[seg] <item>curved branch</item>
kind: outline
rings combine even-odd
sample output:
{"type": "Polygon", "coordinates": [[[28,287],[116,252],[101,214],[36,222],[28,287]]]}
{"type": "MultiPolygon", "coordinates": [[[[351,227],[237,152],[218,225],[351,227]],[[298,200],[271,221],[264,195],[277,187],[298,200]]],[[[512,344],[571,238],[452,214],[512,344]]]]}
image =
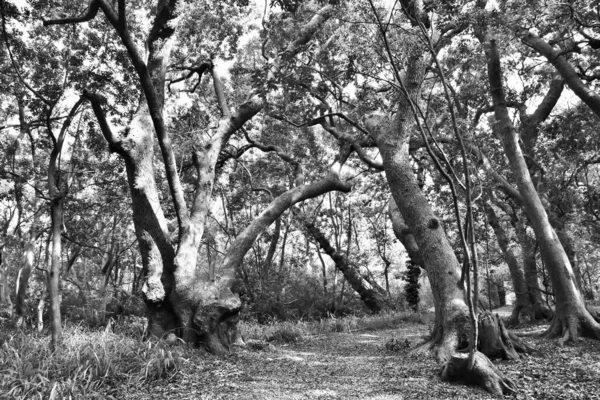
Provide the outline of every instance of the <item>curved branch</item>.
{"type": "MultiPolygon", "coordinates": [[[[91,20],[95,18],[100,8],[100,2],[97,0],[91,0],[86,11],[81,16],[75,17],[69,17],[60,19],[56,19],[48,20],[42,19],[43,23],[43,26],[56,25],[60,25],[77,23],[86,22],[91,20]]],[[[119,0],[119,4],[120,4],[125,1],[119,0]]]]}
{"type": "Polygon", "coordinates": [[[313,198],[332,191],[339,191],[347,193],[351,190],[351,185],[340,181],[337,174],[331,172],[327,178],[311,184],[305,184],[291,189],[285,192],[273,200],[265,210],[241,233],[235,239],[228,250],[221,269],[231,271],[238,267],[242,262],[245,255],[259,235],[288,209],[295,204],[308,199],[313,198]]]}

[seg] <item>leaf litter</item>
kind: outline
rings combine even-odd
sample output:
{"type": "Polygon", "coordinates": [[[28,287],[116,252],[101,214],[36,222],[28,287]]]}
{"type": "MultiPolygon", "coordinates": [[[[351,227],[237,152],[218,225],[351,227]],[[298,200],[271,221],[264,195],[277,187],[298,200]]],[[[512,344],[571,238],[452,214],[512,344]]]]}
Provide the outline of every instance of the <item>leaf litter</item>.
{"type": "MultiPolygon", "coordinates": [[[[411,399],[488,399],[497,398],[477,387],[441,381],[438,376],[439,367],[432,355],[410,351],[420,344],[429,329],[425,324],[405,323],[396,328],[370,332],[332,333],[304,338],[296,343],[236,349],[228,356],[221,358],[190,350],[190,357],[171,381],[157,381],[148,385],[119,388],[117,398],[134,400],[172,398],[179,400],[192,399],[248,399],[252,400],[346,399],[391,400],[411,399]]],[[[499,369],[518,382],[519,392],[511,398],[522,400],[555,399],[576,400],[600,399],[600,342],[583,338],[577,343],[560,347],[557,341],[527,336],[526,341],[543,352],[541,357],[526,356],[515,362],[494,361],[499,369]]],[[[534,332],[531,327],[520,331],[526,333],[534,332]]],[[[539,325],[532,328],[542,331],[544,327],[539,325]]]]}

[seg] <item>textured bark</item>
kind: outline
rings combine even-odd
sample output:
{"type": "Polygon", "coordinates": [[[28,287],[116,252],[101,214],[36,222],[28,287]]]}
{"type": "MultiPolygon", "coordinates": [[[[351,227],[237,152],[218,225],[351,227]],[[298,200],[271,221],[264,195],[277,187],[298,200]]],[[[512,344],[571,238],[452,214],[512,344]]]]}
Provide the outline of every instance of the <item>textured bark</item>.
{"type": "Polygon", "coordinates": [[[529,346],[520,338],[508,331],[498,314],[486,313],[479,316],[479,327],[480,335],[479,350],[484,354],[491,359],[496,358],[500,358],[504,360],[517,360],[520,358],[519,353],[532,354],[538,354],[537,350],[529,346]]]}
{"type": "Polygon", "coordinates": [[[523,206],[538,240],[541,254],[551,279],[556,300],[556,308],[554,320],[548,332],[548,336],[559,336],[565,333],[564,338],[576,341],[581,334],[587,335],[600,339],[600,324],[596,322],[586,308],[576,282],[573,270],[563,247],[550,223],[547,215],[533,183],[520,148],[518,136],[506,107],[502,85],[502,76],[498,51],[495,40],[486,34],[479,34],[479,38],[484,47],[488,63],[488,75],[497,123],[495,128],[501,140],[518,188],[523,198],[523,206]]]}
{"type": "Polygon", "coordinates": [[[417,265],[423,268],[423,260],[419,248],[411,231],[404,221],[401,213],[392,196],[389,201],[389,206],[388,210],[392,224],[393,231],[397,239],[401,242],[408,254],[413,265],[417,265]]]}
{"type": "MultiPolygon", "coordinates": [[[[440,361],[447,361],[458,347],[464,346],[467,342],[469,327],[469,317],[463,288],[460,284],[460,267],[452,247],[447,238],[440,220],[434,213],[426,197],[419,187],[410,163],[409,152],[409,143],[413,125],[411,114],[411,104],[405,95],[399,94],[397,98],[398,105],[395,116],[391,120],[375,115],[366,121],[367,127],[374,136],[382,158],[386,177],[394,200],[420,251],[423,265],[427,272],[432,287],[435,309],[435,323],[433,333],[433,343],[438,346],[437,356],[440,361]]],[[[418,98],[419,89],[430,61],[427,56],[415,50],[407,63],[404,84],[410,97],[413,101],[418,98]]]]}
{"type": "Polygon", "coordinates": [[[583,286],[581,272],[579,267],[579,263],[576,249],[575,240],[570,232],[564,227],[556,231],[557,235],[560,241],[564,248],[570,263],[571,263],[578,287],[581,293],[583,291],[583,286]]]}

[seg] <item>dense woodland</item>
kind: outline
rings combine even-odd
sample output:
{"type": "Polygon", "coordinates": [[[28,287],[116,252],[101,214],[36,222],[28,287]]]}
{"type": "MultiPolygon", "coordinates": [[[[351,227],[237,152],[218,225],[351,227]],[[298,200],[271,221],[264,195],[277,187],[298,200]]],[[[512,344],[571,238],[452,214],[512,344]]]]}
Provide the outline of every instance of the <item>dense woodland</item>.
{"type": "MultiPolygon", "coordinates": [[[[159,357],[158,377],[178,363],[170,351],[225,357],[252,344],[247,328],[279,323],[321,323],[350,316],[431,315],[429,335],[420,342],[405,342],[412,354],[424,354],[440,371],[441,380],[475,383],[494,395],[519,393],[519,385],[490,360],[540,356],[537,339],[518,336],[510,329],[543,325],[542,336],[558,347],[600,338],[600,137],[597,130],[600,114],[600,5],[597,1],[239,0],[67,0],[0,0],[2,22],[0,55],[0,305],[2,351],[19,355],[36,340],[48,347],[49,358],[68,353],[78,328],[135,338],[141,350],[136,355],[146,367],[159,357]],[[508,305],[511,314],[500,316],[492,310],[508,305]]],[[[3,387],[15,397],[78,398],[92,389],[110,385],[97,354],[83,373],[87,385],[77,386],[55,377],[39,378],[39,393],[25,372],[3,387]],[[93,387],[90,371],[104,371],[105,379],[93,387]]],[[[20,369],[2,364],[4,372],[20,369]]]]}

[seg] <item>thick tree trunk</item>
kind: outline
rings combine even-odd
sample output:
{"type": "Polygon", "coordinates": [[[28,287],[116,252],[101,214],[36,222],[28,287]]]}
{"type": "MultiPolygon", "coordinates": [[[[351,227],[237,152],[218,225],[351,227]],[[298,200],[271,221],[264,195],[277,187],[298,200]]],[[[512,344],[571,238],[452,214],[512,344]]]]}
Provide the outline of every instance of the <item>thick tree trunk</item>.
{"type": "Polygon", "coordinates": [[[389,214],[392,225],[393,231],[396,237],[402,244],[406,250],[413,265],[417,265],[424,269],[423,262],[419,248],[410,229],[406,224],[399,209],[393,197],[390,197],[388,209],[389,214]]]}
{"type": "Polygon", "coordinates": [[[456,353],[449,361],[444,364],[440,372],[442,380],[449,381],[462,381],[480,386],[492,394],[512,394],[516,388],[515,383],[503,374],[491,363],[490,359],[516,360],[520,358],[519,353],[538,354],[537,350],[527,345],[524,341],[507,330],[498,314],[485,313],[479,316],[479,338],[478,351],[475,355],[475,362],[472,370],[469,370],[467,362],[468,353],[456,353]]]}
{"type": "MultiPolygon", "coordinates": [[[[398,108],[392,121],[388,121],[377,115],[370,117],[366,122],[367,127],[374,136],[382,158],[386,176],[394,201],[409,230],[403,230],[413,235],[431,284],[435,309],[435,322],[432,343],[438,346],[437,356],[440,361],[447,361],[458,347],[466,347],[470,329],[469,314],[461,281],[460,267],[454,251],[447,238],[440,220],[434,213],[425,195],[420,189],[410,164],[409,143],[414,121],[412,117],[411,104],[406,95],[398,94],[398,108]]],[[[406,66],[406,74],[404,78],[404,85],[412,102],[418,97],[419,89],[429,63],[429,57],[415,50],[406,66]]]]}
{"type": "Polygon", "coordinates": [[[112,146],[125,160],[133,214],[133,220],[142,259],[144,282],[142,290],[148,309],[148,324],[147,334],[156,337],[161,337],[167,333],[176,329],[179,325],[168,297],[173,288],[173,281],[174,259],[175,255],[167,225],[160,203],[155,179],[153,146],[154,138],[152,127],[146,104],[141,99],[141,104],[129,126],[129,134],[118,147],[112,146]]]}
{"type": "Polygon", "coordinates": [[[561,227],[563,228],[557,230],[557,235],[566,253],[573,270],[579,290],[580,290],[583,294],[584,290],[581,273],[579,265],[579,261],[577,255],[575,240],[571,234],[566,227],[561,227]]]}
{"type": "Polygon", "coordinates": [[[554,319],[550,328],[547,333],[550,336],[563,336],[563,340],[571,339],[575,341],[581,334],[590,336],[600,339],[600,325],[592,316],[585,307],[581,294],[577,286],[572,267],[562,245],[550,223],[547,215],[533,183],[519,145],[518,138],[507,109],[502,86],[502,76],[500,66],[500,59],[495,40],[487,36],[479,35],[488,60],[488,72],[497,123],[496,130],[501,140],[520,193],[523,199],[523,206],[538,240],[541,254],[551,279],[556,301],[556,307],[554,319]]]}

